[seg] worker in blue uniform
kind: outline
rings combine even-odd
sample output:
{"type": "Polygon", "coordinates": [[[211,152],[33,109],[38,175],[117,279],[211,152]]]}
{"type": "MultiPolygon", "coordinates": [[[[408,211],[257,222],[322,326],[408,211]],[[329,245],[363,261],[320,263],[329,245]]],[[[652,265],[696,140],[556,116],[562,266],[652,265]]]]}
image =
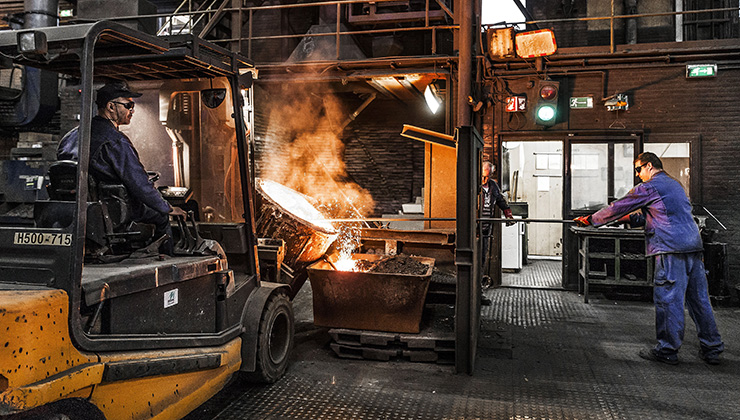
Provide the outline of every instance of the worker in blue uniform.
{"type": "MultiPolygon", "coordinates": [[[[493,164],[487,160],[482,163],[482,179],[480,188],[478,209],[481,218],[494,218],[495,205],[499,207],[507,219],[513,219],[512,212],[498,185],[492,176],[495,168],[493,164]]],[[[492,235],[493,229],[492,222],[481,222],[482,256],[482,268],[484,272],[482,276],[482,284],[484,288],[489,286],[491,282],[487,267],[489,267],[492,235]]],[[[486,305],[490,304],[490,300],[484,296],[481,302],[486,305]]],[[[506,222],[507,226],[516,222],[506,222]]]]}
{"type": "MultiPolygon", "coordinates": [[[[482,180],[480,194],[479,212],[481,218],[494,218],[494,206],[498,206],[504,214],[507,219],[513,219],[512,212],[498,185],[492,176],[494,169],[494,165],[488,161],[482,162],[482,180]]],[[[492,222],[482,222],[481,225],[482,234],[484,238],[490,237],[492,230],[492,222]]],[[[487,241],[483,240],[483,250],[484,260],[488,255],[488,250],[490,247],[487,241]]],[[[507,222],[507,226],[511,223],[515,222],[507,222]]]]}
{"type": "Polygon", "coordinates": [[[654,302],[656,310],[656,331],[658,343],[652,348],[640,351],[640,358],[670,364],[678,364],[678,353],[684,337],[684,301],[696,326],[700,344],[700,356],[707,364],[719,364],[719,354],[725,349],[717,328],[708,293],[706,274],[703,262],[703,245],[699,231],[691,213],[692,207],[682,185],[664,172],[661,160],[654,153],[646,152],[639,155],[635,161],[635,172],[643,182],[634,187],[627,195],[592,215],[580,217],[574,220],[581,226],[599,226],[618,219],[633,226],[644,226],[646,238],[646,255],[655,257],[654,286],[654,302]]]}
{"type": "MultiPolygon", "coordinates": [[[[178,207],[172,207],[162,196],[152,183],[139,158],[138,152],[129,138],[119,130],[119,126],[129,124],[133,116],[135,104],[134,99],[143,94],[131,91],[125,82],[111,82],[97,90],[96,103],[99,114],[91,119],[91,128],[89,174],[98,182],[124,185],[129,193],[133,221],[155,225],[155,239],[167,234],[169,238],[161,244],[160,251],[169,255],[173,254],[172,232],[169,221],[169,215],[184,216],[185,212],[178,207]]],[[[75,127],[60,140],[57,152],[57,160],[78,160],[79,127],[75,127]]]]}

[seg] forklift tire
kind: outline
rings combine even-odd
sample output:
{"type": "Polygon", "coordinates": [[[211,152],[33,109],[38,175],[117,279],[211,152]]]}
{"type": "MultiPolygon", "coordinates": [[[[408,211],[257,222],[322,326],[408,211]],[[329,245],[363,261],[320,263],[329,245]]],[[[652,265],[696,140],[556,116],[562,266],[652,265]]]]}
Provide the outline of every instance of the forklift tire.
{"type": "Polygon", "coordinates": [[[243,372],[243,376],[248,382],[273,383],[283,375],[287,367],[294,337],[294,316],[291,302],[284,292],[279,292],[272,295],[266,303],[260,319],[259,330],[257,341],[256,368],[254,372],[243,372]]]}

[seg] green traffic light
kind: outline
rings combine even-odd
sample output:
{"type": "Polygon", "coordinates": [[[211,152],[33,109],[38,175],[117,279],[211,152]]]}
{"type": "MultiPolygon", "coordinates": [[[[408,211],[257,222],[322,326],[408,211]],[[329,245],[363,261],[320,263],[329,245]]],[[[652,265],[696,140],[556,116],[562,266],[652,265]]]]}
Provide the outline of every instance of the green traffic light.
{"type": "Polygon", "coordinates": [[[550,122],[554,120],[556,115],[556,110],[554,105],[548,104],[544,104],[537,109],[537,117],[540,121],[545,122],[550,122]]]}

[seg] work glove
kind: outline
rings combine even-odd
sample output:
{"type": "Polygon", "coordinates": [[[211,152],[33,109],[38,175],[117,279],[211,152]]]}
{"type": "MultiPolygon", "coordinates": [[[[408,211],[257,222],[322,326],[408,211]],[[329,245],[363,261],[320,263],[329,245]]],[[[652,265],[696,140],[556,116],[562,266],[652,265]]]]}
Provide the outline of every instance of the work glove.
{"type": "Polygon", "coordinates": [[[588,216],[583,216],[573,219],[576,224],[580,227],[586,227],[591,225],[591,217],[590,215],[588,216]]]}
{"type": "Polygon", "coordinates": [[[631,221],[630,214],[628,214],[617,220],[618,224],[629,225],[631,224],[631,221]]]}
{"type": "Polygon", "coordinates": [[[512,221],[508,221],[506,222],[506,226],[511,226],[515,224],[516,222],[513,221],[513,216],[511,209],[506,209],[502,211],[507,219],[511,219],[512,221]]]}

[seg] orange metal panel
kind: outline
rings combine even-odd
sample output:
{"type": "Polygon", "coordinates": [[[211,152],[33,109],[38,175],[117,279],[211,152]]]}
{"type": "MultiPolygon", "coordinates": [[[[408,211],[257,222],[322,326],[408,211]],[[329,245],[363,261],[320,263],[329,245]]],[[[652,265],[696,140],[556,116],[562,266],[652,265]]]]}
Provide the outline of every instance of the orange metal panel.
{"type": "MultiPolygon", "coordinates": [[[[424,200],[425,210],[425,217],[438,218],[456,218],[456,164],[457,160],[456,149],[432,144],[425,144],[425,196],[424,200]]],[[[455,228],[455,221],[439,221],[437,222],[428,222],[427,228],[455,228]]]]}
{"type": "Polygon", "coordinates": [[[79,352],[71,342],[68,329],[68,298],[66,292],[59,290],[14,290],[0,292],[0,329],[2,333],[0,340],[0,374],[6,379],[0,383],[5,389],[0,389],[0,406],[5,406],[6,410],[20,410],[30,408],[63,398],[92,384],[99,382],[102,368],[96,355],[79,352]]]}
{"type": "Polygon", "coordinates": [[[131,360],[153,359],[163,357],[187,356],[202,353],[222,352],[221,366],[217,368],[174,375],[162,375],[100,384],[95,387],[91,400],[106,416],[109,420],[120,419],[180,419],[222,389],[233,374],[239,369],[241,362],[241,339],[236,339],[222,347],[182,350],[169,350],[145,352],[132,352],[101,355],[103,362],[131,360]]]}

